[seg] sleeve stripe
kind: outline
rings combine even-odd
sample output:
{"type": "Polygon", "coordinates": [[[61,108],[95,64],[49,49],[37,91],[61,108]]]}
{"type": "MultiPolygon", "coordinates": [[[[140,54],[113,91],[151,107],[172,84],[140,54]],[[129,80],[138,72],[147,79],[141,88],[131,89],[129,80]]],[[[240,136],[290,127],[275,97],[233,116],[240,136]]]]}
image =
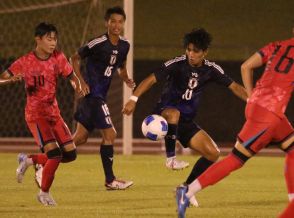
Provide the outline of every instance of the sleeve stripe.
{"type": "Polygon", "coordinates": [[[87,44],[89,48],[91,48],[95,46],[95,45],[107,40],[107,37],[105,36],[101,36],[103,37],[97,38],[91,41],[87,44]]]}
{"type": "Polygon", "coordinates": [[[167,67],[172,64],[186,59],[186,55],[181,55],[183,56],[177,57],[168,61],[163,64],[167,67]]]}
{"type": "Polygon", "coordinates": [[[222,68],[218,65],[213,62],[211,62],[207,60],[205,60],[205,65],[211,66],[218,70],[221,74],[224,74],[224,72],[222,68]]]}

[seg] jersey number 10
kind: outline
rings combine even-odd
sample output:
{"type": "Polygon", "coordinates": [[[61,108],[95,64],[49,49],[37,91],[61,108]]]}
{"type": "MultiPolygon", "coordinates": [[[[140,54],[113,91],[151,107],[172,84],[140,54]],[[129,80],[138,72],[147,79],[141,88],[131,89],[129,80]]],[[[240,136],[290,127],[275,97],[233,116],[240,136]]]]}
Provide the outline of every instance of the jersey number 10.
{"type": "MultiPolygon", "coordinates": [[[[288,46],[285,52],[281,57],[274,69],[275,69],[276,72],[281,73],[285,73],[285,74],[289,72],[294,62],[294,59],[288,56],[289,52],[294,48],[294,46],[288,46]],[[286,60],[288,62],[286,66],[283,68],[285,69],[281,69],[281,67],[286,60]]],[[[279,50],[280,46],[279,48],[276,50],[279,50]]]]}

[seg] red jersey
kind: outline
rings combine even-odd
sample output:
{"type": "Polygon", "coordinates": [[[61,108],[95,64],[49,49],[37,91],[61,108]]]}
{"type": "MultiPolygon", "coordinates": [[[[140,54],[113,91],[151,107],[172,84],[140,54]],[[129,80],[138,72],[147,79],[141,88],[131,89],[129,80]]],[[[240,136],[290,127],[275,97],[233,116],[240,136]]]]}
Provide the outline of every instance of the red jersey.
{"type": "Polygon", "coordinates": [[[294,38],[283,41],[271,43],[267,45],[258,52],[262,56],[262,60],[266,65],[265,70],[262,76],[258,81],[248,102],[251,103],[255,103],[278,115],[279,116],[283,116],[289,101],[290,100],[294,85],[294,38]]]}
{"type": "Polygon", "coordinates": [[[39,59],[33,51],[23,56],[18,59],[9,67],[8,71],[14,75],[21,75],[25,82],[25,86],[27,97],[25,112],[26,121],[30,122],[34,122],[38,118],[44,118],[53,119],[60,116],[60,111],[57,103],[56,96],[56,92],[57,78],[60,74],[65,77],[69,76],[73,71],[71,66],[62,52],[55,51],[48,59],[44,60],[39,59]]]}

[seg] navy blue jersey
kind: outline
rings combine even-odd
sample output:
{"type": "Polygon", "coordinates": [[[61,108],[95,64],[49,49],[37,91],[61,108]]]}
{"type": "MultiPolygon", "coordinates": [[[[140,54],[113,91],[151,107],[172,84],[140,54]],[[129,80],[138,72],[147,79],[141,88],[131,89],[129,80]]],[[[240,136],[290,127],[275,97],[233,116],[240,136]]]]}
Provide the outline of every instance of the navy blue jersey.
{"type": "Polygon", "coordinates": [[[156,112],[161,112],[164,108],[171,107],[177,108],[181,113],[181,118],[188,120],[193,119],[196,115],[199,104],[199,101],[205,87],[209,82],[215,82],[221,85],[228,87],[233,81],[228,75],[226,75],[221,67],[213,62],[207,61],[209,60],[204,60],[203,65],[199,67],[192,67],[188,62],[186,55],[182,55],[184,56],[177,57],[164,63],[159,70],[154,73],[157,81],[158,82],[166,80],[166,83],[161,96],[160,100],[157,105],[156,112]]]}
{"type": "Polygon", "coordinates": [[[113,73],[117,71],[118,68],[122,67],[126,60],[130,45],[128,41],[120,36],[120,38],[117,45],[113,45],[109,39],[108,34],[104,34],[92,40],[78,50],[78,52],[82,59],[87,58],[86,68],[85,79],[90,88],[90,96],[100,98],[106,102],[107,93],[110,86],[113,75],[113,73]]]}

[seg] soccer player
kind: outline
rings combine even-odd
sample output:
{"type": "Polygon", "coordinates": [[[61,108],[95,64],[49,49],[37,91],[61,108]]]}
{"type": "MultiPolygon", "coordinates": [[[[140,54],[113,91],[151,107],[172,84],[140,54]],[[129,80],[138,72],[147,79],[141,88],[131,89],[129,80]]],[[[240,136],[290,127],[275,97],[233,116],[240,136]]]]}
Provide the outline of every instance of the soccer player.
{"type": "Polygon", "coordinates": [[[241,65],[241,73],[243,82],[249,97],[245,111],[246,121],[237,138],[237,141],[233,150],[229,155],[209,168],[200,176],[188,186],[177,188],[177,200],[179,217],[184,217],[186,208],[189,203],[189,199],[196,193],[210,185],[213,185],[234,171],[242,167],[246,161],[271,142],[278,143],[280,148],[285,151],[286,155],[285,177],[288,191],[289,201],[294,201],[294,195],[294,130],[284,113],[291,96],[293,90],[294,80],[294,37],[287,40],[271,43],[267,45],[254,54],[241,65]],[[262,76],[256,84],[253,90],[253,70],[265,64],[266,64],[264,72],[262,76]]]}
{"type": "Polygon", "coordinates": [[[1,74],[0,81],[0,85],[3,85],[24,80],[27,99],[25,111],[25,118],[28,126],[36,142],[44,153],[27,155],[25,154],[18,154],[19,165],[16,173],[17,177],[17,181],[21,183],[24,175],[29,166],[36,164],[40,164],[44,165],[40,190],[37,199],[44,205],[48,205],[52,206],[56,204],[49,191],[54,179],[54,174],[58,167],[60,162],[69,162],[76,159],[76,148],[73,142],[71,134],[67,126],[61,117],[56,98],[56,93],[57,77],[60,75],[68,78],[75,89],[80,94],[82,94],[80,84],[78,79],[74,73],[70,64],[67,60],[64,54],[56,49],[58,32],[54,25],[46,23],[39,23],[35,29],[35,36],[36,48],[32,51],[16,60],[5,72],[1,74]]]}
{"type": "Polygon", "coordinates": [[[105,24],[108,32],[90,41],[76,52],[71,58],[74,69],[81,81],[82,89],[87,95],[81,101],[78,106],[75,116],[78,125],[74,134],[74,141],[77,146],[86,143],[89,133],[95,129],[99,129],[102,136],[102,142],[100,148],[100,153],[105,176],[105,185],[107,190],[122,190],[127,188],[134,183],[131,181],[126,181],[117,179],[114,174],[113,169],[113,157],[114,151],[113,146],[116,135],[116,131],[111,120],[110,113],[106,101],[107,93],[114,73],[118,72],[120,76],[129,88],[133,89],[135,85],[134,81],[129,78],[126,66],[127,55],[129,50],[130,45],[128,41],[120,35],[122,33],[126,17],[124,10],[120,7],[115,7],[107,9],[105,16],[105,24]],[[85,77],[85,81],[81,75],[80,64],[80,59],[87,59],[85,77]]]}
{"type": "MultiPolygon", "coordinates": [[[[127,115],[131,114],[135,110],[136,102],[141,95],[151,88],[154,83],[165,80],[166,83],[160,99],[155,109],[155,113],[162,115],[168,121],[168,132],[165,140],[167,159],[166,166],[173,169],[184,168],[183,164],[177,162],[175,158],[175,147],[176,139],[178,139],[184,147],[188,147],[199,152],[202,156],[195,164],[190,174],[185,183],[189,184],[210,166],[214,162],[219,158],[219,150],[216,144],[209,135],[196,124],[193,120],[196,115],[199,104],[200,97],[205,87],[211,82],[215,82],[230,89],[233,93],[242,99],[246,101],[247,95],[244,88],[236,83],[228,76],[224,72],[220,66],[205,59],[211,42],[211,35],[205,29],[201,28],[192,31],[184,36],[184,47],[186,50],[186,54],[170,60],[164,63],[161,68],[150,75],[140,83],[129,100],[124,107],[122,112],[127,115]]],[[[198,204],[193,199],[195,207],[198,204]]]]}

